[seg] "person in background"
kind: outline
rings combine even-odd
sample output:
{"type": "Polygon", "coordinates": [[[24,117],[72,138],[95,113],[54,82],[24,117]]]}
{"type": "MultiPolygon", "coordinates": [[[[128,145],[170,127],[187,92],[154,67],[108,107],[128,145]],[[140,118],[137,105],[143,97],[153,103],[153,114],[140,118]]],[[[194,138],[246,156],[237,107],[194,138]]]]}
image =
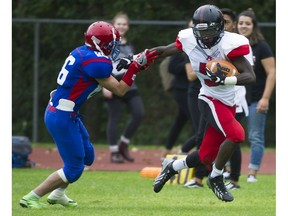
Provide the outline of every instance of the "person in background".
{"type": "MultiPolygon", "coordinates": [[[[129,145],[131,137],[135,134],[141,123],[144,116],[144,105],[137,86],[134,81],[133,84],[124,96],[120,97],[103,87],[103,94],[108,107],[108,122],[106,131],[111,155],[110,161],[113,163],[124,163],[124,159],[130,162],[134,162],[134,158],[130,155],[129,150],[129,145]],[[131,119],[127,121],[125,128],[122,134],[120,136],[119,128],[119,124],[123,111],[124,105],[127,106],[129,112],[131,116],[131,119]]],[[[126,33],[128,32],[129,28],[129,17],[124,12],[120,12],[115,15],[112,22],[117,30],[118,30],[121,37],[121,43],[119,46],[120,53],[117,59],[113,63],[113,69],[112,73],[116,76],[123,73],[123,70],[117,71],[116,66],[120,58],[131,56],[132,57],[135,51],[133,46],[126,37],[126,33]]]]}
{"type": "Polygon", "coordinates": [[[269,107],[269,101],[275,86],[276,80],[276,73],[275,58],[271,48],[265,39],[258,25],[258,21],[254,12],[252,9],[248,9],[239,14],[237,20],[237,32],[242,35],[248,38],[253,51],[254,69],[256,76],[256,84],[246,85],[247,95],[247,99],[249,111],[249,115],[247,119],[248,139],[251,145],[251,150],[249,166],[248,165],[249,171],[247,181],[251,183],[257,182],[257,174],[260,168],[264,153],[265,147],[265,135],[264,137],[267,115],[269,107]]]}
{"type": "MultiPolygon", "coordinates": [[[[201,83],[192,67],[190,62],[188,58],[185,65],[186,70],[186,74],[189,81],[188,94],[188,100],[189,110],[192,121],[192,127],[195,132],[192,137],[191,137],[185,142],[181,148],[181,152],[187,154],[195,147],[199,150],[201,145],[206,128],[206,122],[202,116],[200,111],[198,107],[198,96],[200,92],[201,87],[201,83]]],[[[204,188],[203,181],[204,177],[208,175],[211,170],[211,166],[205,166],[204,164],[200,164],[200,165],[194,168],[194,174],[193,179],[184,184],[185,187],[190,188],[204,188]]]]}
{"type": "Polygon", "coordinates": [[[169,68],[169,72],[173,74],[174,78],[171,84],[172,89],[171,89],[173,97],[177,104],[177,113],[173,122],[169,130],[167,141],[165,145],[165,150],[163,155],[164,159],[167,154],[172,154],[172,150],[180,134],[187,122],[191,124],[187,101],[187,97],[188,81],[186,76],[185,67],[185,54],[171,56],[168,68],[169,68]]]}
{"type": "MultiPolygon", "coordinates": [[[[189,82],[186,75],[186,69],[185,65],[187,60],[186,54],[182,52],[182,54],[171,56],[169,60],[168,69],[169,73],[173,74],[174,77],[171,84],[171,89],[174,100],[177,102],[177,114],[175,117],[174,121],[169,130],[164,152],[163,157],[164,159],[168,154],[172,154],[172,149],[183,128],[187,122],[191,123],[189,110],[188,103],[188,94],[187,96],[188,84],[189,82]]],[[[192,27],[192,19],[188,23],[187,27],[190,28],[192,27]]],[[[192,129],[193,134],[195,129],[192,129]]]]}
{"type": "Polygon", "coordinates": [[[248,39],[241,35],[224,31],[224,20],[223,15],[219,8],[214,5],[201,5],[193,14],[193,27],[179,31],[176,41],[166,46],[160,46],[149,49],[156,52],[155,54],[162,58],[182,52],[187,54],[191,63],[192,67],[201,83],[201,87],[198,99],[198,105],[202,115],[206,122],[207,126],[200,149],[192,152],[185,157],[177,160],[166,158],[162,163],[162,167],[161,171],[154,181],[153,188],[155,193],[160,192],[167,181],[181,170],[188,168],[196,167],[201,164],[212,165],[212,170],[207,179],[207,184],[217,198],[223,201],[230,202],[235,199],[224,184],[223,175],[223,170],[226,163],[230,158],[238,144],[245,140],[245,132],[242,126],[235,118],[236,107],[235,102],[235,85],[245,85],[249,83],[255,82],[255,75],[252,66],[252,58],[251,49],[248,39]],[[221,65],[217,64],[217,70],[214,74],[205,66],[211,59],[229,59],[236,67],[240,74],[236,76],[226,77],[221,70],[221,65]]]}
{"type": "Polygon", "coordinates": [[[111,24],[103,21],[99,21],[91,24],[85,32],[85,44],[78,47],[73,50],[66,59],[59,73],[57,80],[57,89],[50,92],[50,99],[46,108],[44,118],[45,124],[49,132],[57,146],[58,151],[64,164],[63,167],[49,175],[45,180],[30,192],[21,198],[19,203],[21,207],[25,208],[38,209],[43,207],[45,203],[40,203],[40,198],[49,193],[46,201],[50,204],[58,204],[67,207],[75,207],[79,204],[68,197],[65,193],[68,186],[72,183],[76,182],[81,176],[84,170],[85,165],[90,166],[94,162],[95,154],[93,145],[89,140],[89,134],[81,119],[79,110],[83,103],[97,93],[101,91],[101,86],[121,97],[126,93],[134,81],[135,77],[141,68],[147,68],[156,56],[147,50],[139,54],[119,81],[111,75],[113,66],[111,59],[116,59],[119,53],[118,46],[121,41],[120,35],[116,28],[111,24]]]}
{"type": "MultiPolygon", "coordinates": [[[[239,182],[239,178],[241,174],[241,170],[242,156],[240,145],[238,145],[227,164],[226,165],[225,170],[227,171],[223,174],[226,179],[230,179],[230,182],[227,183],[226,186],[229,190],[233,190],[241,188],[240,187],[239,182]]],[[[249,112],[248,111],[248,105],[246,99],[246,90],[245,86],[235,86],[236,92],[236,96],[235,100],[236,106],[236,118],[240,123],[246,115],[247,118],[249,112]]],[[[222,8],[221,11],[223,13],[224,21],[225,21],[224,30],[230,32],[236,32],[236,20],[237,16],[235,11],[234,11],[229,8],[222,8]]]]}

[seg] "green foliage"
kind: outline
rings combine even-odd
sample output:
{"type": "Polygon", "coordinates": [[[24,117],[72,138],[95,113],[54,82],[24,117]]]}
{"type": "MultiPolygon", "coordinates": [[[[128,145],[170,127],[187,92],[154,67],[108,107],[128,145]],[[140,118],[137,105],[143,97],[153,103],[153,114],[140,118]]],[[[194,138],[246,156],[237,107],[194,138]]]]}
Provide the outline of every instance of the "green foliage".
{"type": "MultiPolygon", "coordinates": [[[[253,216],[257,215],[266,216],[276,215],[276,179],[275,175],[258,175],[259,182],[255,184],[247,183],[245,177],[240,178],[241,189],[236,191],[232,191],[235,200],[230,203],[219,201],[205,183],[204,189],[189,189],[185,188],[181,185],[166,185],[160,193],[156,194],[152,190],[153,179],[140,177],[139,172],[121,172],[85,171],[80,179],[68,187],[67,191],[67,195],[79,203],[78,208],[68,209],[61,206],[53,205],[41,210],[24,209],[20,207],[19,202],[22,196],[28,193],[42,181],[52,172],[51,170],[29,169],[13,169],[12,174],[12,208],[13,216],[55,215],[64,216],[95,215],[99,216],[104,215],[114,216],[125,215],[137,216],[141,215],[145,216],[149,215],[158,216],[177,215],[186,216],[191,215],[224,216],[222,215],[237,216],[242,215],[249,216],[253,216]]],[[[40,200],[45,203],[47,195],[40,200]]]]}
{"type": "MultiPolygon", "coordinates": [[[[56,88],[56,78],[64,60],[72,49],[83,44],[83,33],[91,20],[111,20],[117,12],[124,11],[129,15],[130,19],[135,21],[148,20],[172,20],[177,21],[181,20],[185,23],[192,16],[193,12],[198,6],[208,3],[216,4],[220,7],[229,7],[239,12],[252,6],[258,16],[259,22],[275,22],[275,0],[259,1],[242,0],[240,5],[230,0],[208,1],[197,1],[185,0],[181,1],[171,0],[164,1],[154,0],[77,0],[68,1],[62,0],[41,1],[31,0],[13,0],[12,9],[12,18],[73,19],[87,20],[85,24],[69,24],[41,23],[40,28],[40,52],[39,65],[38,134],[39,142],[50,142],[51,138],[46,129],[43,120],[44,113],[49,97],[49,92],[56,88]]],[[[31,138],[33,125],[33,94],[35,90],[33,86],[34,63],[34,23],[21,23],[12,21],[12,28],[12,118],[12,134],[26,135],[31,138]]],[[[146,111],[145,118],[137,133],[133,138],[132,143],[139,144],[163,145],[166,141],[168,131],[176,112],[176,105],[170,94],[163,93],[158,67],[161,60],[156,60],[154,64],[147,70],[138,75],[136,82],[140,89],[143,98],[146,111]]],[[[178,32],[183,26],[167,25],[138,25],[132,24],[127,36],[136,48],[137,52],[156,46],[165,45],[174,41],[178,32]]],[[[84,120],[93,143],[106,142],[107,111],[102,96],[98,95],[85,104],[80,112],[88,117],[84,120]]],[[[267,122],[267,128],[274,128],[269,130],[269,136],[266,136],[267,146],[275,146],[275,111],[276,101],[274,93],[270,103],[270,107],[267,122]]],[[[275,28],[263,28],[263,32],[267,40],[276,54],[275,41],[275,28]]],[[[189,127],[181,135],[180,141],[188,137],[190,133],[189,127]]],[[[121,128],[125,127],[125,122],[129,117],[128,112],[124,112],[121,128]]]]}

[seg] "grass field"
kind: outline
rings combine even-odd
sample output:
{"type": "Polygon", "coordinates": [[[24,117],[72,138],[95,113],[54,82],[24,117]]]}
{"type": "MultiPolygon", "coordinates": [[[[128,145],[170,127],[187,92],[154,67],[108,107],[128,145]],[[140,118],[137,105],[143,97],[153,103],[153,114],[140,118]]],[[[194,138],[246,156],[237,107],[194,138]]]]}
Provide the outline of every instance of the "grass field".
{"type": "MultiPolygon", "coordinates": [[[[70,216],[117,216],[176,216],[184,216],[188,215],[207,216],[270,216],[276,215],[276,175],[258,175],[258,183],[252,184],[246,183],[244,176],[240,178],[241,190],[231,191],[234,197],[234,201],[230,203],[219,201],[205,183],[204,189],[189,189],[185,188],[181,185],[166,185],[159,194],[154,193],[152,185],[153,179],[140,177],[139,172],[125,172],[85,171],[80,179],[75,183],[71,184],[67,191],[67,195],[78,202],[79,206],[73,209],[68,209],[58,205],[51,206],[47,205],[45,209],[25,209],[19,206],[19,202],[20,198],[31,190],[48,176],[53,170],[35,169],[12,169],[12,212],[13,216],[41,216],[45,215],[70,216]]],[[[40,200],[45,203],[47,195],[40,200]]]]}

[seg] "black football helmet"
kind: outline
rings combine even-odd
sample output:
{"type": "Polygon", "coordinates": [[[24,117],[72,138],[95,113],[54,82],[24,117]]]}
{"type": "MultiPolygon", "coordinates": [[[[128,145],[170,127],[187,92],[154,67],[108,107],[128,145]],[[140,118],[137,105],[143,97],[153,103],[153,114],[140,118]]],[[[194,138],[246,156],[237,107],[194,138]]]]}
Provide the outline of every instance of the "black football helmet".
{"type": "Polygon", "coordinates": [[[192,19],[193,21],[193,27],[192,25],[193,32],[199,46],[204,49],[209,49],[217,44],[221,39],[224,33],[224,20],[223,15],[220,9],[217,7],[213,5],[204,5],[200,7],[194,12],[194,14],[192,19]]]}

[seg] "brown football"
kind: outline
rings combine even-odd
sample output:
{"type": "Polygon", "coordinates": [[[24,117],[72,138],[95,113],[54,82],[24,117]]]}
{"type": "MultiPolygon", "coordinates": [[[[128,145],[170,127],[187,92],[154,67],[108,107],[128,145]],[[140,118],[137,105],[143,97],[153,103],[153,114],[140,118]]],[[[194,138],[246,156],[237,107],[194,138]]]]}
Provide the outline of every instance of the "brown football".
{"type": "Polygon", "coordinates": [[[222,71],[226,77],[234,76],[239,74],[239,72],[235,66],[230,62],[225,60],[216,59],[209,61],[206,65],[206,66],[211,72],[215,73],[217,70],[217,64],[219,61],[221,68],[222,71]]]}

